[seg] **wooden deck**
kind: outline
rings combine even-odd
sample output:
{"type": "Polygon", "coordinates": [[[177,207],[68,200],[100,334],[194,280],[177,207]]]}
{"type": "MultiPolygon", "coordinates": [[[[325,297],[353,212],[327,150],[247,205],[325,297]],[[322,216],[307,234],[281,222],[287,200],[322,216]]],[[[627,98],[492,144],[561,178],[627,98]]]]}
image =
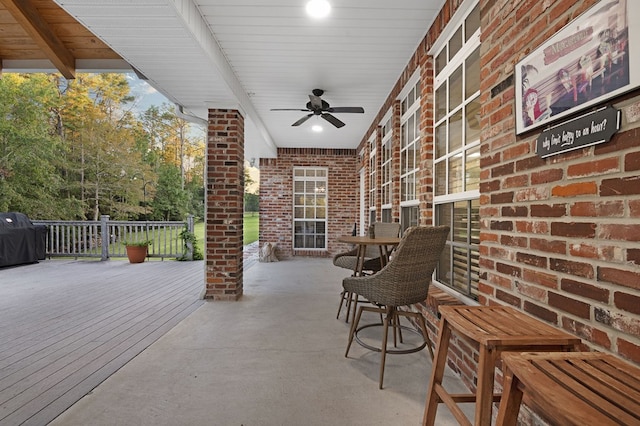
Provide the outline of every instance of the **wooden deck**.
{"type": "Polygon", "coordinates": [[[200,297],[204,284],[204,262],[155,261],[132,265],[125,261],[113,260],[107,262],[48,260],[37,264],[0,269],[0,425],[45,425],[60,414],[159,338],[203,303],[200,297]]]}

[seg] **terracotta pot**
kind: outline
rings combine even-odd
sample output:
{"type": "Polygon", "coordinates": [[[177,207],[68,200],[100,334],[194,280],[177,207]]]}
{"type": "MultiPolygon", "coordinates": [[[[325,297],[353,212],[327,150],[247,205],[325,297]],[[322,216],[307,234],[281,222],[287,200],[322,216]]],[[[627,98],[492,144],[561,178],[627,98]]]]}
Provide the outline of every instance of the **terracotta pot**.
{"type": "Polygon", "coordinates": [[[148,246],[126,246],[126,250],[128,258],[130,263],[143,263],[147,255],[148,251],[148,246]]]}

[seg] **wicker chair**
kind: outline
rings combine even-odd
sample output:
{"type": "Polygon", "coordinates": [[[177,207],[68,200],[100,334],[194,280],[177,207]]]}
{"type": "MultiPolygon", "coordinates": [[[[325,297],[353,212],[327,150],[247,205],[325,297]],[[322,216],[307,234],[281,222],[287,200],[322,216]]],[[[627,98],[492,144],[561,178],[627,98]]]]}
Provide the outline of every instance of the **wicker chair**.
{"type": "Polygon", "coordinates": [[[363,297],[375,305],[360,305],[355,320],[352,322],[345,357],[347,357],[354,337],[364,346],[372,350],[381,352],[381,360],[379,386],[382,390],[386,354],[416,352],[427,346],[432,359],[433,354],[424,319],[421,313],[399,310],[398,307],[407,306],[425,301],[434,270],[439,260],[450,230],[449,226],[426,227],[422,226],[407,229],[390,262],[380,271],[374,275],[357,277],[348,277],[343,280],[344,291],[363,297]],[[390,323],[394,331],[394,345],[396,345],[396,332],[401,330],[399,320],[400,316],[415,319],[419,327],[424,341],[421,345],[407,349],[387,349],[388,330],[390,323]],[[359,341],[357,335],[359,330],[373,325],[367,325],[359,329],[358,325],[363,311],[384,314],[382,344],[380,348],[374,348],[359,341]]]}
{"type": "MultiPolygon", "coordinates": [[[[368,245],[365,254],[365,260],[363,266],[363,270],[368,274],[377,273],[381,268],[382,262],[380,258],[380,252],[378,246],[372,245],[368,245]]],[[[333,259],[333,265],[355,271],[357,263],[357,248],[336,254],[333,259]]],[[[400,223],[375,222],[373,225],[375,235],[381,237],[398,237],[400,230],[400,223]]],[[[336,320],[339,316],[344,303],[347,309],[345,321],[348,322],[351,305],[353,301],[352,294],[343,290],[340,294],[340,301],[336,320]]]]}

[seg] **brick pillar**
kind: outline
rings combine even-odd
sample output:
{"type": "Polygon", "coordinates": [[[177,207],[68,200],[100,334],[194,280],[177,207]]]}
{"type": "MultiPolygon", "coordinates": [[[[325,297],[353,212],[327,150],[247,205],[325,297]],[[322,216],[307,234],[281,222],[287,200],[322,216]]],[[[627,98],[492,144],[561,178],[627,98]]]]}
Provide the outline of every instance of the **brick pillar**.
{"type": "Polygon", "coordinates": [[[243,294],[243,204],[244,182],[244,119],[238,110],[222,109],[210,109],[208,118],[206,184],[206,244],[205,261],[206,265],[205,290],[204,298],[219,300],[238,300],[243,294]]]}

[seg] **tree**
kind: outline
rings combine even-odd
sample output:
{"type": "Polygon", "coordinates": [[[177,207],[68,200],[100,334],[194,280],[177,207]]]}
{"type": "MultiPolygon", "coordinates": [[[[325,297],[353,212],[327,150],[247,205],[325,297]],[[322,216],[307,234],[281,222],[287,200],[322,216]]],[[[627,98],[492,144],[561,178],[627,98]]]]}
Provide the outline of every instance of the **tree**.
{"type": "Polygon", "coordinates": [[[160,168],[155,196],[152,203],[153,211],[153,218],[159,220],[184,220],[187,213],[188,194],[180,187],[180,169],[174,165],[170,164],[164,164],[160,168]]]}
{"type": "Polygon", "coordinates": [[[143,213],[137,197],[133,197],[133,205],[131,194],[141,194],[135,187],[130,177],[141,170],[143,162],[136,135],[137,128],[135,118],[125,107],[132,99],[129,93],[129,87],[125,77],[120,74],[79,74],[75,80],[62,87],[61,92],[65,103],[60,113],[65,141],[68,145],[69,157],[72,166],[67,172],[70,191],[80,198],[86,206],[86,216],[98,221],[100,214],[109,214],[121,220],[143,213]]]}
{"type": "Polygon", "coordinates": [[[55,218],[72,218],[79,213],[80,203],[72,196],[62,196],[63,183],[58,172],[59,167],[64,167],[63,153],[64,149],[58,136],[51,130],[55,121],[53,111],[59,104],[54,80],[43,74],[31,74],[27,75],[7,74],[0,79],[0,195],[0,211],[22,211],[34,219],[55,218]]]}

